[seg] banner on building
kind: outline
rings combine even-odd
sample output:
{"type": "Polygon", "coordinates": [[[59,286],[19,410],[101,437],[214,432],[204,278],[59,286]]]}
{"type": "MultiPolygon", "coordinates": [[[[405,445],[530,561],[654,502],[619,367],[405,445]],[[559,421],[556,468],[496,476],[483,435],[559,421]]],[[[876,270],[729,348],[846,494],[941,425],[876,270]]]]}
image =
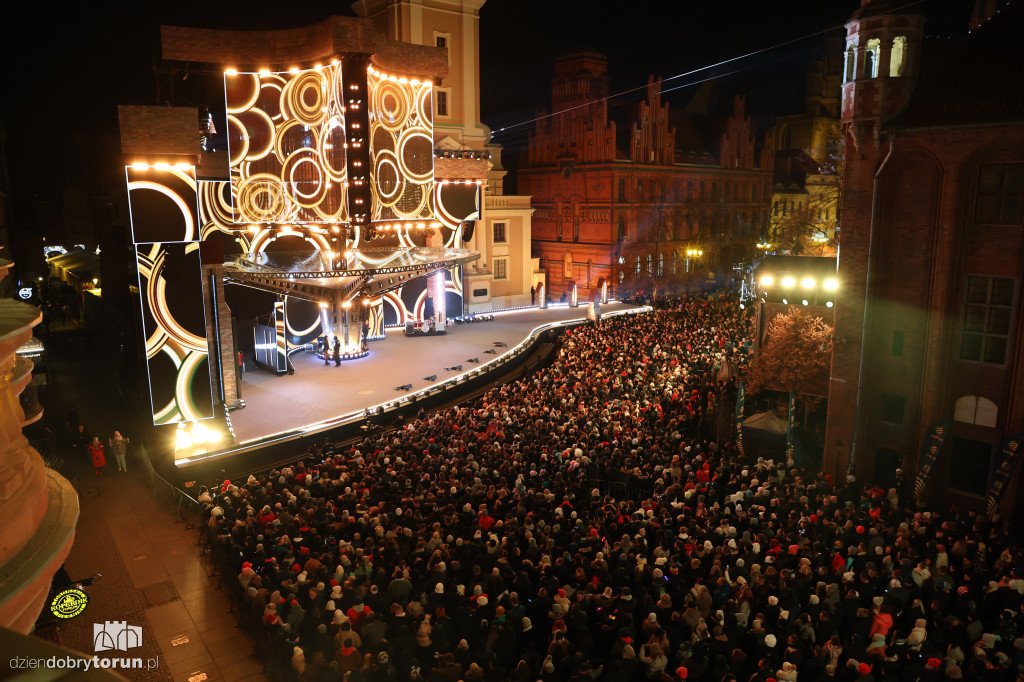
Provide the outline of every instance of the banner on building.
{"type": "Polygon", "coordinates": [[[1016,456],[1021,442],[1024,438],[1024,433],[1018,433],[1010,436],[1001,443],[999,458],[999,465],[994,474],[992,483],[987,496],[987,512],[990,517],[998,511],[999,504],[1007,486],[1016,462],[1016,456]]]}
{"type": "Polygon", "coordinates": [[[796,412],[796,395],[794,391],[790,391],[789,394],[787,420],[786,451],[786,455],[787,461],[793,459],[794,451],[794,436],[796,412]]]}
{"type": "Polygon", "coordinates": [[[737,448],[740,454],[744,455],[743,436],[742,431],[745,402],[745,391],[742,379],[738,383],[735,410],[736,438],[737,448]]]}
{"type": "Polygon", "coordinates": [[[919,470],[914,485],[914,497],[919,502],[924,501],[924,495],[938,455],[951,424],[950,419],[941,419],[930,425],[922,446],[919,470]]]}

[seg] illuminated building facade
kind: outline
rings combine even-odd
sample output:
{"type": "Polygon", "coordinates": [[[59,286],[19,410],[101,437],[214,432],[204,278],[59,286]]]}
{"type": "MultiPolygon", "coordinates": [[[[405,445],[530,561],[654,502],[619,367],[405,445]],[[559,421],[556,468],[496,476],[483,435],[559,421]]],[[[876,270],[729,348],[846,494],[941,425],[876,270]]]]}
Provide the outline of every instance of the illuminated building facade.
{"type": "Polygon", "coordinates": [[[439,47],[410,45],[384,38],[367,19],[333,17],[310,27],[278,31],[222,31],[162,26],[163,58],[170,61],[221,65],[227,109],[228,151],[208,152],[201,148],[196,110],[122,106],[119,115],[134,242],[136,247],[154,424],[168,424],[212,418],[215,406],[239,407],[235,340],[223,291],[227,283],[276,294],[270,321],[256,327],[256,360],[272,372],[287,369],[287,354],[325,337],[342,341],[341,358],[365,356],[368,342],[383,337],[383,327],[431,318],[443,330],[448,312],[462,313],[462,280],[457,269],[477,256],[461,246],[463,222],[479,203],[480,180],[456,183],[434,181],[433,83],[447,74],[447,51],[439,47]]]}
{"type": "Polygon", "coordinates": [[[890,2],[866,2],[847,24],[842,113],[847,148],[838,270],[839,289],[825,456],[825,471],[841,476],[851,464],[861,480],[886,476],[901,464],[910,479],[926,469],[925,499],[976,508],[990,506],[985,496],[998,489],[1004,514],[1021,514],[1015,506],[1022,473],[1012,454],[1024,429],[1024,318],[1021,314],[1024,209],[1024,101],[1017,94],[1024,79],[1024,53],[1018,36],[1024,27],[1024,11],[1014,2],[993,15],[979,16],[971,34],[958,38],[923,38],[924,18],[907,10],[893,11],[890,2]]]}
{"type": "Polygon", "coordinates": [[[484,190],[472,228],[464,231],[464,246],[481,254],[480,259],[463,269],[466,311],[473,312],[531,304],[531,287],[541,291],[545,274],[531,252],[533,210],[529,196],[505,195],[503,185],[505,171],[501,163],[501,146],[491,141],[491,131],[480,119],[479,12],[486,0],[437,0],[428,4],[406,0],[359,0],[351,6],[356,13],[372,20],[379,31],[393,40],[447,49],[448,72],[435,87],[433,124],[436,180],[455,184],[480,180],[484,190]]]}
{"type": "Polygon", "coordinates": [[[561,57],[555,61],[551,107],[554,115],[540,120],[530,136],[529,147],[518,176],[518,191],[534,197],[534,244],[554,294],[562,294],[574,283],[582,296],[592,297],[606,281],[617,290],[651,289],[664,282],[721,277],[722,270],[708,265],[728,267],[745,256],[765,226],[772,184],[774,150],[770,140],[758,146],[742,97],[735,97],[730,116],[714,117],[684,111],[674,112],[661,99],[661,81],[649,79],[644,101],[609,104],[608,65],[605,55],[586,50],[561,57]]]}

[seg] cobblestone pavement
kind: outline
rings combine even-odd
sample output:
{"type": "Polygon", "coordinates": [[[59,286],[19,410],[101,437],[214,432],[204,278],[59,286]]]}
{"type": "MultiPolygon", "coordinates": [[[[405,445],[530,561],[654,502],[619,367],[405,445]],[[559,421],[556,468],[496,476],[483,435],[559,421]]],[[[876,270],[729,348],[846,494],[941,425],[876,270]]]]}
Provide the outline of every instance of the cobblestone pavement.
{"type": "MultiPolygon", "coordinates": [[[[129,473],[119,473],[111,456],[102,478],[95,476],[92,468],[63,448],[57,453],[64,459],[60,472],[74,483],[80,498],[81,513],[66,569],[74,581],[99,573],[104,577],[86,589],[91,599],[83,615],[60,624],[62,644],[90,656],[94,654],[93,625],[112,621],[142,628],[142,647],[95,654],[112,658],[139,657],[153,669],[119,670],[128,680],[211,682],[265,681],[261,663],[253,657],[254,643],[229,612],[229,601],[207,574],[208,568],[197,545],[198,533],[175,518],[175,510],[151,495],[148,479],[134,442],[128,452],[129,473]]],[[[51,384],[44,403],[53,430],[62,428],[65,410],[74,406],[91,432],[106,440],[116,427],[132,437],[131,408],[117,392],[110,375],[110,363],[92,353],[87,340],[72,343],[56,339],[49,347],[51,384]]]]}
{"type": "Polygon", "coordinates": [[[122,473],[108,467],[103,478],[86,474],[78,479],[82,512],[72,550],[65,566],[74,580],[101,572],[104,577],[88,588],[90,603],[83,615],[62,625],[61,634],[64,645],[88,654],[94,653],[93,624],[119,620],[143,628],[142,648],[102,653],[98,656],[141,657],[150,669],[122,671],[129,680],[231,682],[264,680],[261,663],[252,657],[254,646],[252,639],[238,628],[237,619],[229,613],[229,601],[207,574],[207,564],[200,556],[196,530],[187,528],[151,496],[142,471],[122,473]]]}

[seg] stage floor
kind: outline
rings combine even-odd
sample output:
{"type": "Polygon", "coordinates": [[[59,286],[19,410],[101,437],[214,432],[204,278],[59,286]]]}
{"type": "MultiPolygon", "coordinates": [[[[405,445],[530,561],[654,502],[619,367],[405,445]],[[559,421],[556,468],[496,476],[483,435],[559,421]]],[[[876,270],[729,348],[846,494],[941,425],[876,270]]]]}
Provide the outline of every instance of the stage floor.
{"type": "MultiPolygon", "coordinates": [[[[292,375],[276,375],[258,370],[245,372],[242,383],[242,395],[247,407],[232,412],[230,416],[236,436],[236,446],[244,446],[277,434],[373,407],[423,389],[477,367],[468,359],[479,358],[481,364],[507,353],[540,325],[587,318],[587,307],[531,309],[497,313],[494,320],[448,327],[446,336],[406,337],[402,328],[386,330],[386,339],[369,342],[370,354],[366,357],[325,366],[312,352],[299,351],[290,356],[296,373],[292,375]],[[445,367],[462,365],[462,371],[446,371],[445,367]],[[412,389],[399,391],[394,388],[411,383],[412,389]],[[507,348],[495,347],[495,342],[507,343],[507,348]],[[493,348],[497,354],[484,353],[493,348]]],[[[602,306],[602,313],[639,309],[635,305],[613,302],[602,306]]]]}

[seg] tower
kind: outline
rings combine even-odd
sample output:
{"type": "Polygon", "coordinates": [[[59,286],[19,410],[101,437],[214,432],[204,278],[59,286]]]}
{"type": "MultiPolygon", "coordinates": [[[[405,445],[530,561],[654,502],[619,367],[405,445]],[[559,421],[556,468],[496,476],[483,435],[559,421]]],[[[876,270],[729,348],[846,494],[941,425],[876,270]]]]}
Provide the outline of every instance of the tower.
{"type": "Polygon", "coordinates": [[[907,108],[917,80],[923,37],[923,16],[894,10],[896,4],[887,0],[862,0],[862,5],[846,25],[847,33],[844,55],[841,121],[846,156],[843,182],[838,271],[839,293],[836,304],[835,333],[823,471],[840,477],[856,462],[865,378],[865,358],[873,297],[877,294],[872,285],[878,223],[877,184],[894,143],[885,128],[907,108]]]}

